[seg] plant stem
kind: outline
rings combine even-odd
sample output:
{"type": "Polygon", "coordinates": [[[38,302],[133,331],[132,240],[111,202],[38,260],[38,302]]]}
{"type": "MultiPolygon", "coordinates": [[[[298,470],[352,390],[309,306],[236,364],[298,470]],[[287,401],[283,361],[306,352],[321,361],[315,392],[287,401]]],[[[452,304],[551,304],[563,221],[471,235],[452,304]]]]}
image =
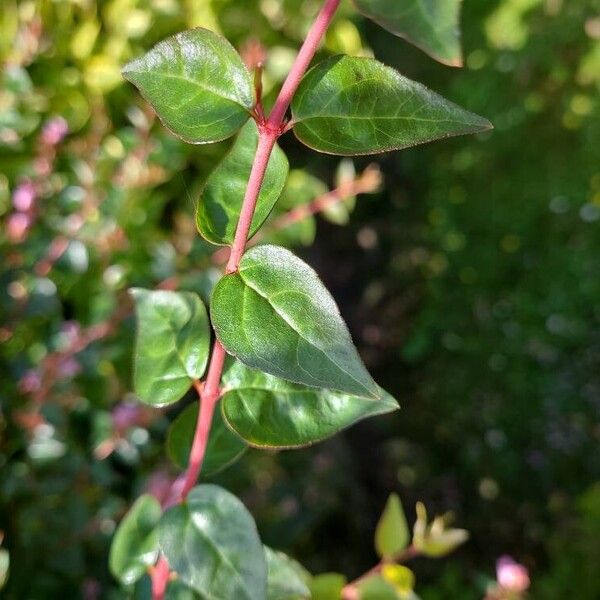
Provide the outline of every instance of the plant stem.
{"type": "MultiPolygon", "coordinates": [[[[277,140],[285,129],[284,118],[300,82],[315,54],[340,3],[340,0],[326,0],[310,30],[284,83],[269,117],[266,121],[258,123],[259,135],[257,149],[247,187],[229,258],[225,271],[227,275],[237,271],[245,248],[255,209],[271,153],[277,140]]],[[[199,383],[194,384],[200,396],[200,408],[189,461],[181,494],[182,503],[194,485],[200,473],[208,441],[215,406],[220,396],[220,384],[225,358],[225,351],[219,341],[215,339],[206,380],[204,386],[199,383]]],[[[169,575],[168,562],[162,556],[152,572],[153,600],[163,600],[169,575]]]]}

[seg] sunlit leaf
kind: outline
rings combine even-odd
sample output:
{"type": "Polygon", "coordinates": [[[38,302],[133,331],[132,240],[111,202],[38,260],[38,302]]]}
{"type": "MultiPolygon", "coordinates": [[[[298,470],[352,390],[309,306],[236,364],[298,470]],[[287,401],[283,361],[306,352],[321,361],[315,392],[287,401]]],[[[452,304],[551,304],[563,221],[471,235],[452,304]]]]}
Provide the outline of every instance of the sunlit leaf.
{"type": "Polygon", "coordinates": [[[152,291],[135,288],[130,291],[135,301],[138,326],[134,363],[134,382],[135,392],[145,403],[158,406],[170,404],[180,399],[190,387],[193,380],[200,378],[204,372],[208,356],[210,336],[207,313],[204,305],[196,294],[188,292],[152,291]]]}
{"type": "Polygon", "coordinates": [[[336,56],[322,62],[309,71],[302,81],[292,104],[296,136],[308,146],[325,153],[344,155],[370,154],[405,148],[443,138],[488,130],[491,126],[488,121],[455,105],[421,85],[406,78],[393,69],[373,59],[342,56],[336,56]]]}
{"type": "Polygon", "coordinates": [[[230,43],[222,37],[206,29],[197,28],[179,33],[160,42],[145,55],[128,63],[123,70],[123,75],[137,87],[167,127],[184,140],[191,143],[207,143],[222,140],[231,136],[245,123],[254,104],[254,96],[251,76],[237,53],[230,43]]]}
{"type": "Polygon", "coordinates": [[[221,401],[221,409],[228,425],[250,444],[258,447],[291,448],[312,444],[331,436],[362,419],[396,410],[399,404],[389,395],[380,389],[381,399],[373,399],[299,385],[246,367],[237,361],[224,375],[223,381],[226,391],[221,401]]]}
{"type": "Polygon", "coordinates": [[[253,519],[240,500],[222,488],[214,485],[200,485],[191,490],[185,502],[170,509],[163,515],[159,525],[159,535],[160,547],[171,567],[182,581],[208,599],[264,600],[267,590],[267,569],[264,551],[253,519]]]}
{"type": "MultiPolygon", "coordinates": [[[[229,153],[210,175],[207,181],[198,204],[196,218],[198,229],[205,239],[215,244],[230,244],[233,240],[258,142],[258,130],[256,124],[252,119],[244,126],[229,153]]],[[[250,237],[258,230],[271,211],[284,187],[289,169],[287,159],[280,147],[276,145],[270,157],[264,180],[258,198],[249,236],[250,237]]]]}
{"type": "Polygon", "coordinates": [[[364,366],[353,344],[346,326],[333,299],[312,269],[288,250],[274,246],[259,246],[248,251],[242,258],[238,272],[224,276],[215,287],[211,302],[211,318],[217,337],[227,351],[249,366],[291,381],[317,387],[325,387],[353,394],[377,398],[380,392],[364,366]]]}

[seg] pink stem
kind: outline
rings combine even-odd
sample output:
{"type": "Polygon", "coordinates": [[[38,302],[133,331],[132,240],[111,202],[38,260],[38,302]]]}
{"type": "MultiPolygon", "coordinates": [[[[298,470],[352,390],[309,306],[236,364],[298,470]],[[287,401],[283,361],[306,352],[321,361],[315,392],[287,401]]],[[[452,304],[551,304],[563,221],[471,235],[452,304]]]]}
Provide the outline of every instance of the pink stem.
{"type": "Polygon", "coordinates": [[[215,406],[220,396],[219,386],[225,359],[225,351],[217,339],[214,344],[206,380],[203,388],[199,383],[195,384],[200,397],[200,404],[198,417],[187,469],[180,499],[184,500],[195,484],[200,473],[205,454],[210,432],[215,406]]]}
{"type": "MultiPolygon", "coordinates": [[[[271,153],[279,136],[284,132],[284,118],[291,101],[331,22],[341,0],[326,0],[310,30],[289,73],[266,123],[259,123],[259,137],[257,149],[226,269],[227,275],[236,272],[245,249],[256,205],[271,153]]],[[[220,396],[220,384],[226,353],[217,339],[214,344],[205,385],[196,384],[200,397],[200,410],[189,460],[181,495],[183,502],[198,479],[206,450],[215,406],[220,396]]],[[[169,568],[165,558],[161,556],[152,574],[153,600],[163,600],[169,575],[169,568]]]]}
{"type": "Polygon", "coordinates": [[[287,110],[301,81],[321,42],[327,30],[340,3],[340,0],[327,0],[310,29],[293,65],[282,87],[268,120],[268,125],[274,129],[279,129],[283,122],[287,110]]]}

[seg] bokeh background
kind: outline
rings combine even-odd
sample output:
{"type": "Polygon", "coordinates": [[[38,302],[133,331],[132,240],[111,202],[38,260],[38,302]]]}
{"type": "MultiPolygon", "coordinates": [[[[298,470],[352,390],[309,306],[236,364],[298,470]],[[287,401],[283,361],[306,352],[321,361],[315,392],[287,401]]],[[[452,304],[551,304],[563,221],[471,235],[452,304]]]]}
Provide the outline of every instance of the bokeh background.
{"type": "MultiPolygon", "coordinates": [[[[464,70],[446,68],[364,19],[345,0],[322,53],[374,54],[381,60],[495,123],[495,131],[475,138],[460,138],[376,158],[384,181],[377,189],[286,229],[269,228],[264,238],[291,246],[316,268],[335,296],[374,379],[400,399],[402,411],[367,421],[309,450],[279,453],[252,452],[214,479],[242,497],[255,516],[264,541],[297,557],[314,573],[335,569],[355,577],[376,562],[371,540],[374,526],[389,492],[398,491],[412,521],[415,501],[424,500],[432,511],[453,511],[457,525],[471,530],[470,542],[446,560],[413,562],[422,599],[480,599],[499,555],[510,554],[530,569],[532,599],[600,599],[600,137],[600,3],[596,0],[465,0],[463,14],[464,70]]],[[[12,564],[3,599],[125,598],[107,571],[107,553],[114,528],[132,501],[144,488],[160,493],[174,473],[162,445],[168,424],[190,398],[166,412],[137,406],[130,381],[134,321],[126,291],[129,286],[191,288],[206,296],[217,275],[211,248],[196,235],[192,212],[204,179],[228,146],[188,147],[163,130],[134,89],[120,78],[120,66],[167,35],[198,24],[220,31],[249,58],[259,52],[258,40],[267,48],[266,91],[277,89],[318,6],[316,0],[2,0],[0,12],[0,320],[0,527],[12,564]]],[[[275,218],[362,172],[374,161],[362,157],[351,163],[312,153],[289,135],[280,141],[295,170],[275,218]]]]}

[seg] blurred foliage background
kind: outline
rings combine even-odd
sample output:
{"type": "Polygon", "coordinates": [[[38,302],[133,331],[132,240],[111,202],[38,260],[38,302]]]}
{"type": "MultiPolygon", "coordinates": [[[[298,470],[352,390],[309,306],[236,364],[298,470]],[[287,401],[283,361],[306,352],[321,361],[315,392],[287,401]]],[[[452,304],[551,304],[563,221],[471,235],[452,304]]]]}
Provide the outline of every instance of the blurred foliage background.
{"type": "MultiPolygon", "coordinates": [[[[292,246],[315,267],[334,294],[373,376],[402,402],[401,412],[361,423],[340,436],[307,450],[274,454],[253,451],[216,479],[248,504],[266,543],[290,552],[314,572],[337,570],[355,577],[375,562],[371,533],[388,494],[397,490],[408,508],[421,498],[436,512],[452,511],[473,536],[460,552],[440,562],[414,562],[422,599],[481,599],[498,555],[510,553],[530,569],[533,599],[600,598],[600,452],[600,127],[598,96],[600,81],[600,3],[596,0],[466,0],[462,13],[466,69],[447,69],[357,15],[349,1],[344,2],[322,53],[375,54],[378,58],[494,123],[495,130],[478,138],[461,138],[377,158],[384,180],[371,168],[368,188],[374,191],[282,229],[276,219],[368,168],[370,160],[342,161],[310,152],[288,135],[281,142],[295,171],[264,238],[292,246]]],[[[0,12],[0,254],[0,470],[0,528],[12,563],[3,598],[123,598],[107,569],[107,552],[115,525],[141,490],[162,494],[173,473],[162,446],[166,428],[182,407],[163,412],[140,407],[129,391],[134,322],[126,291],[129,286],[192,288],[206,297],[218,274],[212,249],[196,235],[192,211],[203,181],[229,146],[188,147],[163,130],[133,88],[121,80],[120,65],[172,32],[199,25],[221,31],[249,60],[267,48],[266,92],[277,89],[319,4],[316,0],[3,0],[0,12]]]]}

